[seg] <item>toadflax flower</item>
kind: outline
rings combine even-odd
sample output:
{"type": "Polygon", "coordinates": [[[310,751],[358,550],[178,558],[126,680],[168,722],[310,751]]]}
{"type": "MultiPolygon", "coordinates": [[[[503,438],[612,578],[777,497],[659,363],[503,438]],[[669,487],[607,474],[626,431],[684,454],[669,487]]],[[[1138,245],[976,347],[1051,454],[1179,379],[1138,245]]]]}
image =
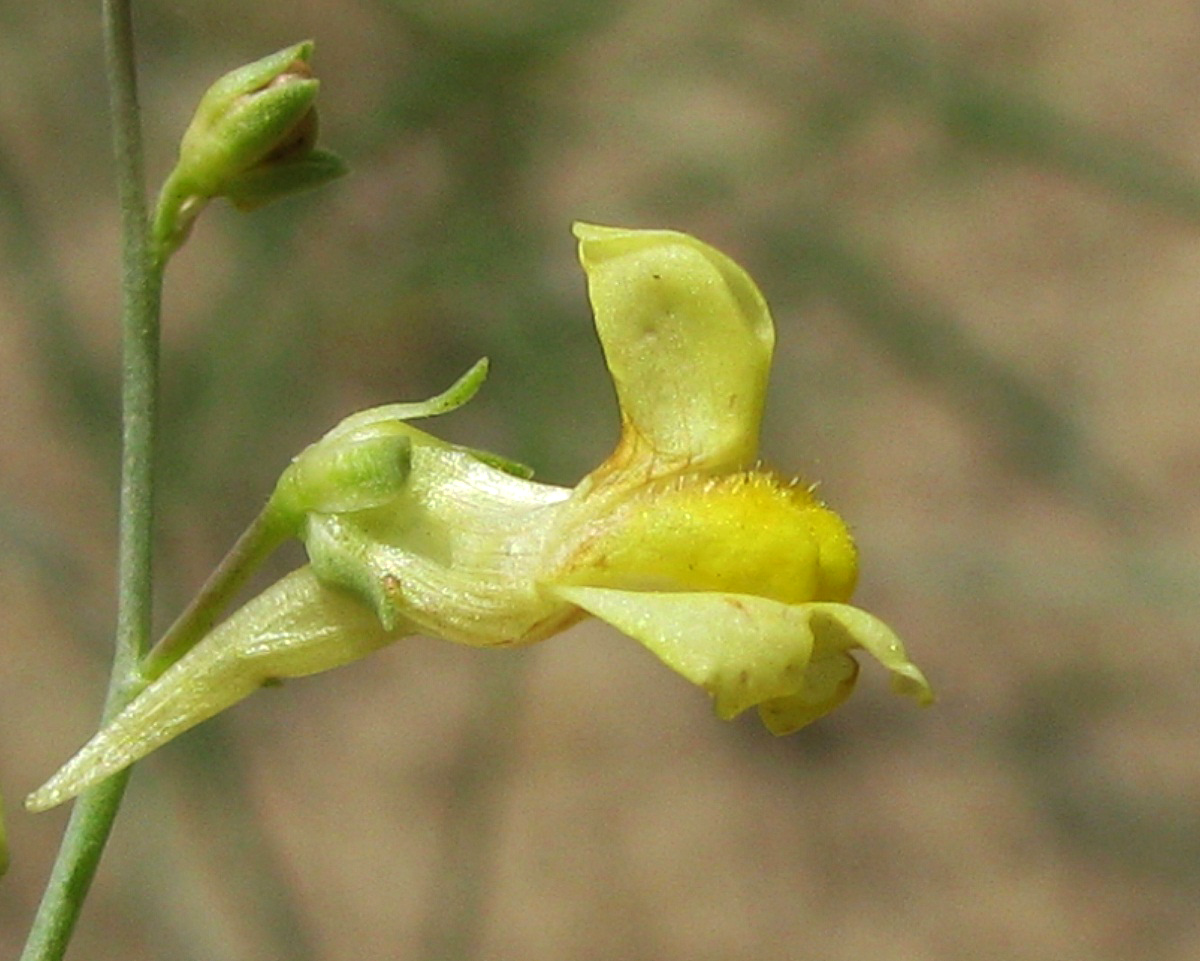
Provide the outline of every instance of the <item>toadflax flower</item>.
{"type": "Polygon", "coordinates": [[[158,677],[27,802],[32,809],[53,807],[272,681],[310,674],[351,662],[403,636],[420,633],[486,648],[544,640],[590,614],[642,643],[665,664],[709,692],[724,719],[756,706],[767,727],[777,735],[794,731],[832,710],[850,694],[859,673],[853,650],[865,650],[891,672],[895,689],[925,705],[933,695],[894,632],[874,616],[849,604],[858,571],[854,544],[841,518],[817,499],[812,488],[757,466],[758,434],[775,335],[764,297],[744,271],[720,252],[684,234],[663,230],[627,230],[579,224],[575,229],[598,331],[621,409],[621,437],[614,453],[572,489],[537,483],[501,459],[440,440],[406,423],[465,402],[483,376],[480,365],[445,395],[423,404],[385,406],[353,415],[293,460],[267,506],[306,544],[310,561],[238,610],[158,677]]]}

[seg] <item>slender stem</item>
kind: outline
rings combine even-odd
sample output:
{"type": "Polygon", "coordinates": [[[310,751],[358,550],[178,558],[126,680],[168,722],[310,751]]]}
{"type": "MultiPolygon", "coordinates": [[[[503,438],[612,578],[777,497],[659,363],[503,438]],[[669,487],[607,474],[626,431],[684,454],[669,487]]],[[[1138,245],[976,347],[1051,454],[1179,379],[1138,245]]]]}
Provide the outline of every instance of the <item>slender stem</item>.
{"type": "Polygon", "coordinates": [[[164,259],[150,244],[129,0],[104,0],[107,21],[112,21],[108,49],[122,225],[123,301],[123,452],[120,512],[119,575],[116,674],[126,678],[135,676],[138,663],[149,647],[151,629],[153,493],[153,467],[157,414],[159,347],[159,321],[164,259]]]}
{"type": "Polygon", "coordinates": [[[0,877],[7,871],[9,864],[9,853],[7,843],[3,809],[3,800],[0,796],[0,877]]]}
{"type": "Polygon", "coordinates": [[[153,648],[142,663],[141,674],[148,683],[157,678],[208,633],[232,598],[266,557],[290,535],[291,528],[280,521],[278,513],[269,504],[243,533],[210,576],[195,597],[153,648]]]}
{"type": "MultiPolygon", "coordinates": [[[[103,715],[108,718],[132,698],[142,684],[137,664],[149,646],[151,623],[153,492],[153,459],[158,388],[159,318],[164,260],[149,241],[130,0],[102,0],[102,17],[122,220],[123,444],[118,561],[118,609],[113,669],[103,715]]],[[[117,813],[128,776],[126,771],[81,796],[74,809],[20,961],[57,961],[63,957],[117,813]]]]}

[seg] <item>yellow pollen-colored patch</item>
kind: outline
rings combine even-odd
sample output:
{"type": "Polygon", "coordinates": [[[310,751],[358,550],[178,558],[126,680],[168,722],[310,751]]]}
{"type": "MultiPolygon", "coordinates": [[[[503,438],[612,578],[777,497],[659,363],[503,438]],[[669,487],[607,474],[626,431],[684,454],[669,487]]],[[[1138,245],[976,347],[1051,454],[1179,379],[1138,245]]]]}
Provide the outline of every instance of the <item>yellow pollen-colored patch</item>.
{"type": "Polygon", "coordinates": [[[840,517],[816,500],[811,491],[765,471],[757,470],[716,477],[689,474],[643,488],[589,529],[554,580],[559,583],[641,590],[715,591],[756,595],[787,603],[847,600],[853,590],[857,569],[854,545],[840,517]]]}

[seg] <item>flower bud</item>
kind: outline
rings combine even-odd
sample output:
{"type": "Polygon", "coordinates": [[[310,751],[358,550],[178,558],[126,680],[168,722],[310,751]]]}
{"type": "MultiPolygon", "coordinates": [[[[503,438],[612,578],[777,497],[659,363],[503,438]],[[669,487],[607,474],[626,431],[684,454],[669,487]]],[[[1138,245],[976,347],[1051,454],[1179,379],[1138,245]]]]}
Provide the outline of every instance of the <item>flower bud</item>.
{"type": "Polygon", "coordinates": [[[311,147],[315,141],[314,103],[319,83],[311,74],[308,62],[313,47],[310,41],[282,51],[234,71],[217,81],[201,99],[194,117],[182,140],[177,169],[199,194],[217,195],[229,180],[248,171],[275,154],[285,156],[311,147]]]}
{"type": "Polygon", "coordinates": [[[307,40],[226,74],[206,91],[181,142],[179,159],[163,189],[156,218],[155,235],[167,254],[183,243],[197,214],[210,199],[225,195],[240,209],[249,210],[286,195],[326,183],[345,173],[345,164],[333,154],[315,149],[318,127],[315,100],[320,82],[312,77],[309,62],[315,45],[307,40]]]}

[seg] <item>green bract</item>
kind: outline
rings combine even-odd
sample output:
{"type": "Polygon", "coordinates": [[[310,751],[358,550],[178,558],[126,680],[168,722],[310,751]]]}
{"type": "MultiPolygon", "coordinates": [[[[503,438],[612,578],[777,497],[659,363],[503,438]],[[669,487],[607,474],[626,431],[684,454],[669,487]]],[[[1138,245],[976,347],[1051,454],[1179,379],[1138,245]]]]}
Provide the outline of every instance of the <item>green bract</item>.
{"type": "Polygon", "coordinates": [[[891,672],[895,690],[929,704],[931,688],[885,623],[849,603],[857,576],[857,553],[844,522],[806,486],[754,465],[774,333],[766,303],[749,276],[725,255],[682,233],[576,226],[598,333],[622,411],[621,437],[612,455],[571,489],[538,483],[501,459],[440,440],[406,423],[450,409],[469,398],[484,375],[479,365],[446,393],[424,404],[387,406],[352,415],[297,457],[278,483],[267,512],[305,542],[311,564],[285,577],[217,626],[159,677],[26,803],[34,810],[52,806],[111,774],[267,683],[337,667],[409,634],[424,633],[475,646],[510,646],[541,641],[590,614],[644,644],[662,662],[710,693],[721,718],[756,707],[769,730],[782,735],[820,718],[847,698],[859,673],[853,650],[864,650],[891,672]]]}

